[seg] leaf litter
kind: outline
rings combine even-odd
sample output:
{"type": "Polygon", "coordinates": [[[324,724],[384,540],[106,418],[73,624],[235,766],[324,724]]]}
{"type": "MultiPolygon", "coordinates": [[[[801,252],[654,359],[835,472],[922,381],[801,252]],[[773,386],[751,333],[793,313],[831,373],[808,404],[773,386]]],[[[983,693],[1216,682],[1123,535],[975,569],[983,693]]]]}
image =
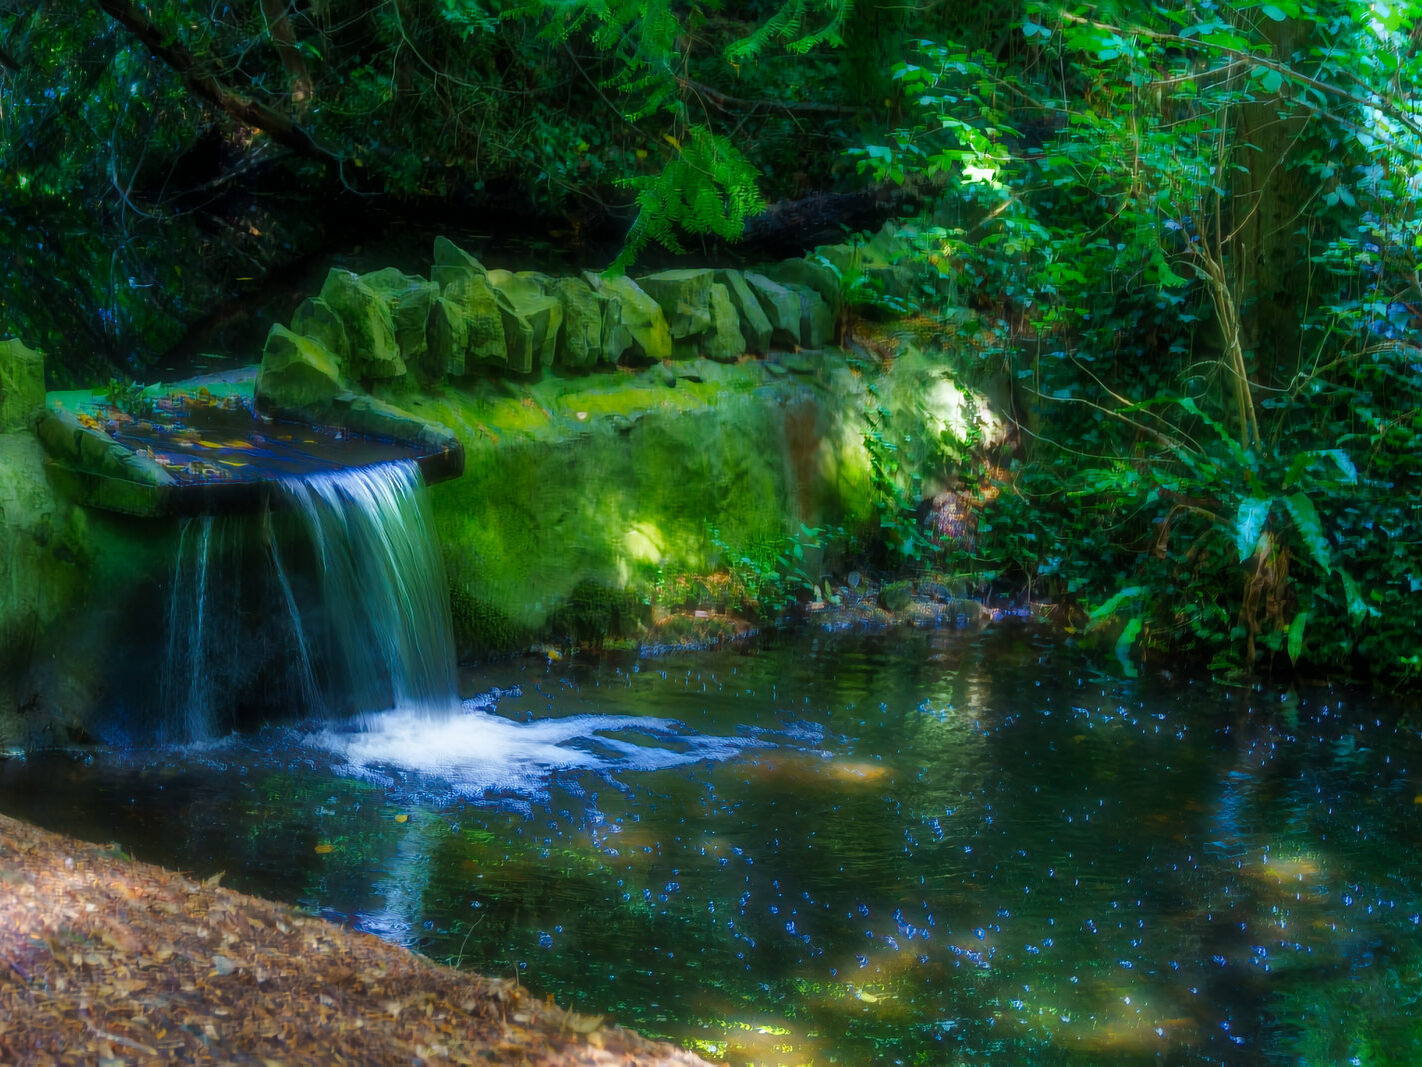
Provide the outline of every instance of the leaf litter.
{"type": "Polygon", "coordinates": [[[0,1061],[7,1063],[69,1063],[456,1064],[703,1064],[695,1054],[539,999],[511,979],[490,978],[449,968],[371,936],[220,886],[220,873],[201,881],[126,857],[117,847],[86,844],[0,815],[0,1061]]]}

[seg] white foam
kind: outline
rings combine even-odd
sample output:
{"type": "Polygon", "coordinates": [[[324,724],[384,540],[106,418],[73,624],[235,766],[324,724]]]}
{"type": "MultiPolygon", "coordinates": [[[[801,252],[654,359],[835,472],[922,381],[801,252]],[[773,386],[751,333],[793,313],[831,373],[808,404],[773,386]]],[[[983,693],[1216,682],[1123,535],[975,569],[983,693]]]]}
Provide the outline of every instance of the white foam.
{"type": "Polygon", "coordinates": [[[327,726],[308,736],[306,742],[329,752],[338,760],[337,772],[378,782],[454,794],[471,800],[493,791],[542,796],[552,775],[562,771],[644,772],[704,761],[716,762],[728,759],[751,747],[764,747],[769,742],[755,737],[708,736],[691,732],[675,720],[650,717],[585,714],[517,722],[490,712],[488,699],[464,700],[461,715],[443,719],[432,718],[422,711],[396,709],[362,717],[362,730],[346,732],[327,726]]]}

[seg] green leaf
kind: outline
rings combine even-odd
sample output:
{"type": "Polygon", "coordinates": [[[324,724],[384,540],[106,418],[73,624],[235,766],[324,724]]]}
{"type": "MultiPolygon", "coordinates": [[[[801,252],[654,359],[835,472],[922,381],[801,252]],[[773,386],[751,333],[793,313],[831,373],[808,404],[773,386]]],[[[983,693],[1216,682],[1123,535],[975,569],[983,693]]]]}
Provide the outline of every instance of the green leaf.
{"type": "Polygon", "coordinates": [[[1283,497],[1282,502],[1288,510],[1301,539],[1315,563],[1326,574],[1332,574],[1331,552],[1314,505],[1307,495],[1300,491],[1283,497]]]}
{"type": "Polygon", "coordinates": [[[1143,621],[1139,615],[1129,620],[1123,629],[1116,643],[1114,652],[1122,667],[1123,671],[1127,677],[1136,677],[1138,673],[1130,657],[1131,650],[1142,629],[1143,621]]]}
{"type": "Polygon", "coordinates": [[[1268,498],[1248,497],[1241,502],[1235,521],[1235,541],[1239,561],[1243,562],[1253,554],[1264,529],[1274,499],[1268,498]]]}
{"type": "Polygon", "coordinates": [[[1287,650],[1291,663],[1296,665],[1302,652],[1304,635],[1309,617],[1309,611],[1300,611],[1295,616],[1288,627],[1287,642],[1287,650]]]}
{"type": "Polygon", "coordinates": [[[1277,93],[1283,83],[1283,76],[1278,70],[1270,68],[1266,70],[1260,79],[1260,85],[1267,93],[1277,93]]]}
{"type": "Polygon", "coordinates": [[[1111,616],[1122,604],[1139,596],[1142,591],[1143,587],[1139,586],[1130,586],[1122,589],[1092,611],[1088,617],[1092,623],[1111,616]]]}
{"type": "Polygon", "coordinates": [[[1286,21],[1288,17],[1287,13],[1278,6],[1270,4],[1265,4],[1260,8],[1261,13],[1273,21],[1278,22],[1286,21]]]}

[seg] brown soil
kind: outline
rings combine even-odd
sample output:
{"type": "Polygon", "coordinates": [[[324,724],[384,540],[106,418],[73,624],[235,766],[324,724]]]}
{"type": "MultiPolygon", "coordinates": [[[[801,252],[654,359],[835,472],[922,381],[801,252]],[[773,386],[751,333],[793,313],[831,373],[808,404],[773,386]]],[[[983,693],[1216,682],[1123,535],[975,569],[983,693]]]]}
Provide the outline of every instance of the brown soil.
{"type": "Polygon", "coordinates": [[[511,980],[490,979],[441,966],[386,942],[220,886],[220,876],[201,882],[123,856],[117,849],[84,844],[0,815],[0,1062],[23,1064],[225,1063],[334,1064],[508,1063],[517,1064],[702,1064],[696,1055],[537,999],[511,980]]]}

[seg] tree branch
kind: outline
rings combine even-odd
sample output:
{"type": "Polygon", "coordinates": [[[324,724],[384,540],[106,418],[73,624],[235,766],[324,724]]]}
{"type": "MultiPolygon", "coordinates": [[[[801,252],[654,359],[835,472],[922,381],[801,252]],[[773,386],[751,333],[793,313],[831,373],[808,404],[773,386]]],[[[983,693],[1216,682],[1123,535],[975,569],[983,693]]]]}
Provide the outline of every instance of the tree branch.
{"type": "Polygon", "coordinates": [[[129,0],[96,0],[98,7],[130,31],[157,57],[174,71],[191,92],[247,124],[265,131],[274,141],[305,157],[338,164],[343,160],[340,154],[322,143],[311,133],[277,111],[238,92],[223,82],[190,51],[173,37],[162,32],[137,5],[129,0]]]}

